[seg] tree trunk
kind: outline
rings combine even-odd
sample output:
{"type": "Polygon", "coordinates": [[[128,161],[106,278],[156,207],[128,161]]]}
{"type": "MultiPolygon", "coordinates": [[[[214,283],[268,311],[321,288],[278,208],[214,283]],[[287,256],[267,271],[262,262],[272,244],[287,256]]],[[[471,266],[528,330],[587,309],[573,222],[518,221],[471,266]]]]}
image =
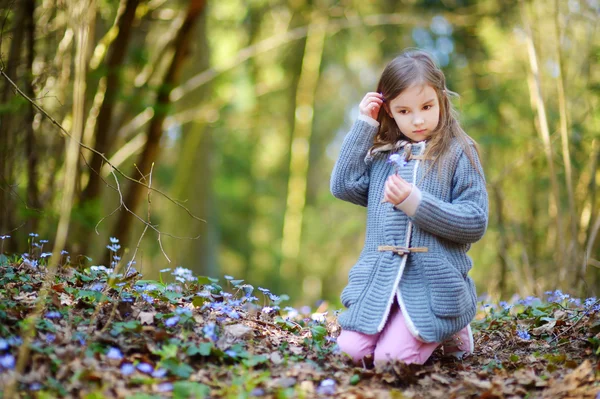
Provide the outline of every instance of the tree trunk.
{"type": "Polygon", "coordinates": [[[282,263],[280,268],[282,277],[289,279],[297,278],[299,256],[304,208],[305,204],[309,153],[314,111],[314,100],[317,84],[320,74],[320,68],[326,34],[326,18],[322,16],[320,11],[314,11],[309,29],[296,96],[296,107],[294,125],[291,141],[291,155],[289,169],[288,189],[282,241],[282,263]]]}
{"type": "MultiPolygon", "coordinates": [[[[180,29],[174,42],[175,53],[157,95],[154,115],[150,123],[147,141],[136,167],[144,176],[148,174],[159,153],[159,145],[163,130],[163,124],[171,104],[169,96],[173,87],[178,83],[184,61],[188,53],[189,45],[193,30],[199,16],[205,8],[205,0],[190,0],[185,20],[180,29]]],[[[121,240],[123,247],[127,246],[134,216],[129,212],[122,210],[113,232],[112,236],[117,237],[121,240]]],[[[138,207],[144,191],[144,186],[137,184],[130,184],[124,203],[134,213],[138,207]]]]}
{"type": "MultiPolygon", "coordinates": [[[[36,146],[36,139],[33,127],[35,112],[32,104],[28,104],[25,120],[26,142],[27,172],[28,177],[27,192],[27,206],[35,211],[40,211],[41,207],[39,196],[38,182],[39,178],[38,171],[38,152],[36,146]]],[[[24,92],[31,98],[35,98],[33,84],[33,65],[35,54],[35,22],[34,18],[35,4],[35,0],[24,0],[27,42],[26,70],[25,77],[24,92]]],[[[33,215],[29,220],[29,231],[38,232],[39,215],[33,215]]]]}
{"type": "MultiPolygon", "coordinates": [[[[140,0],[123,0],[125,3],[123,12],[117,24],[118,34],[112,42],[107,55],[106,64],[107,71],[106,78],[106,90],[103,101],[98,114],[95,132],[95,144],[92,146],[99,152],[106,155],[110,152],[114,139],[110,134],[114,108],[117,98],[121,82],[120,75],[120,70],[126,55],[131,33],[131,29],[140,0]]],[[[100,193],[101,184],[100,171],[103,161],[100,155],[94,153],[90,162],[90,177],[87,185],[82,193],[80,201],[84,203],[98,198],[100,193]]]]}
{"type": "MultiPolygon", "coordinates": [[[[14,113],[10,111],[0,115],[0,234],[6,234],[15,228],[15,223],[14,216],[16,212],[14,198],[14,178],[13,174],[15,159],[17,152],[17,148],[16,132],[13,131],[14,121],[14,113]]],[[[13,33],[7,62],[5,72],[13,81],[17,81],[17,71],[21,58],[21,51],[25,30],[24,28],[27,12],[24,6],[19,6],[16,11],[12,28],[13,33]]],[[[0,104],[9,104],[12,94],[12,89],[9,84],[5,84],[0,95],[0,104]]],[[[7,241],[8,248],[4,248],[11,252],[16,249],[15,243],[17,239],[7,241]]]]}

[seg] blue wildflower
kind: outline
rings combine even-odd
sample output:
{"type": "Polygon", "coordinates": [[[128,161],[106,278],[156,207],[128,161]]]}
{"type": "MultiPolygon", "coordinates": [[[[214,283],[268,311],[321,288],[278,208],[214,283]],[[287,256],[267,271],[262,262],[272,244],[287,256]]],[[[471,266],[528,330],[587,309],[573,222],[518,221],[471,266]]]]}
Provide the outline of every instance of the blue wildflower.
{"type": "Polygon", "coordinates": [[[5,369],[13,369],[15,366],[15,360],[14,356],[10,354],[5,354],[7,355],[0,356],[0,366],[5,369]]]}
{"type": "Polygon", "coordinates": [[[55,341],[56,337],[54,334],[50,333],[49,333],[47,334],[46,335],[46,341],[47,343],[51,343],[55,341]]]}
{"type": "Polygon", "coordinates": [[[224,353],[230,357],[232,358],[236,358],[238,354],[235,351],[230,349],[231,350],[226,350],[224,353]]]}
{"type": "Polygon", "coordinates": [[[174,316],[165,320],[164,324],[168,327],[172,327],[176,325],[179,322],[180,318],[179,316],[174,316]]]}
{"type": "Polygon", "coordinates": [[[10,235],[0,235],[0,240],[4,240],[11,237],[10,235]]]}
{"type": "Polygon", "coordinates": [[[503,309],[507,311],[511,309],[514,306],[509,304],[505,301],[500,301],[499,304],[503,309]]]}
{"type": "Polygon", "coordinates": [[[227,280],[232,280],[235,278],[229,275],[225,275],[224,278],[227,280]]]}
{"type": "Polygon", "coordinates": [[[167,370],[163,368],[158,368],[150,375],[155,378],[162,378],[167,375],[167,370]]]}
{"type": "Polygon", "coordinates": [[[137,369],[141,372],[147,374],[151,374],[154,370],[153,366],[147,363],[141,363],[137,365],[137,369]]]}
{"type": "Polygon", "coordinates": [[[176,276],[175,277],[175,280],[180,282],[183,283],[187,281],[194,281],[197,279],[193,276],[193,272],[190,270],[179,266],[173,271],[172,275],[176,276]]]}
{"type": "Polygon", "coordinates": [[[268,295],[271,301],[276,302],[280,300],[280,297],[271,293],[268,294],[268,295]]]}
{"type": "Polygon", "coordinates": [[[130,363],[123,363],[120,368],[122,375],[127,376],[133,373],[135,370],[134,366],[130,363]]]}
{"type": "Polygon", "coordinates": [[[527,331],[523,330],[518,330],[517,333],[518,337],[524,340],[529,340],[531,337],[529,333],[527,331]]]}
{"type": "Polygon", "coordinates": [[[35,383],[30,384],[29,389],[31,391],[37,391],[43,388],[42,384],[38,382],[33,382],[35,383]]]}
{"type": "Polygon", "coordinates": [[[270,293],[270,290],[265,288],[259,287],[258,286],[258,290],[262,292],[265,296],[266,295],[270,293]]]}
{"type": "Polygon", "coordinates": [[[114,237],[110,237],[109,239],[112,244],[114,244],[119,243],[119,239],[114,237]]]}
{"type": "Polygon", "coordinates": [[[40,234],[33,233],[29,233],[29,236],[32,237],[38,237],[39,235],[40,234]]]}
{"type": "Polygon", "coordinates": [[[192,315],[192,311],[188,308],[179,307],[175,309],[175,313],[178,315],[179,315],[186,314],[184,315],[190,316],[192,315]]]}
{"type": "Polygon", "coordinates": [[[213,323],[208,323],[210,324],[206,324],[203,328],[203,334],[208,338],[214,342],[216,342],[218,338],[216,332],[216,325],[213,323]]]}
{"type": "Polygon", "coordinates": [[[158,392],[169,392],[173,390],[173,384],[169,382],[165,382],[158,384],[157,389],[158,392]]]}
{"type": "Polygon", "coordinates": [[[150,304],[153,304],[154,302],[154,298],[146,294],[141,294],[141,298],[145,301],[150,304]]]}
{"type": "Polygon", "coordinates": [[[3,351],[8,349],[9,348],[9,344],[8,343],[5,339],[1,338],[0,339],[0,351],[3,351]]]}
{"type": "Polygon", "coordinates": [[[42,239],[44,240],[39,240],[39,243],[44,244],[50,242],[48,240],[42,239]]]}
{"type": "Polygon", "coordinates": [[[18,346],[22,345],[23,342],[21,338],[17,336],[12,336],[8,338],[7,341],[10,346],[18,346]]]}
{"type": "Polygon", "coordinates": [[[161,268],[160,273],[165,273],[171,271],[171,268],[164,268],[166,269],[162,269],[161,268]]]}
{"type": "Polygon", "coordinates": [[[123,356],[121,352],[118,348],[114,347],[111,347],[106,354],[107,359],[120,360],[124,357],[123,356]]]}
{"type": "Polygon", "coordinates": [[[69,253],[69,252],[65,250],[61,250],[60,254],[63,255],[65,255],[69,253]]]}
{"type": "Polygon", "coordinates": [[[331,379],[324,379],[320,384],[316,391],[318,395],[334,395],[336,390],[336,384],[335,380],[331,379]]]}
{"type": "Polygon", "coordinates": [[[62,317],[61,313],[57,311],[50,311],[46,313],[44,317],[48,319],[58,319],[62,317]]]}

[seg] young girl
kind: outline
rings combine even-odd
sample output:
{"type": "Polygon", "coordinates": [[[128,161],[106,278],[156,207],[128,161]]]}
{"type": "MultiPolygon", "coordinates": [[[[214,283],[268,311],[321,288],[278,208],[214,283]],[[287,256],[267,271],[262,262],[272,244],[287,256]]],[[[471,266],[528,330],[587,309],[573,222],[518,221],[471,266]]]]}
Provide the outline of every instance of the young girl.
{"type": "Polygon", "coordinates": [[[472,334],[469,324],[476,312],[476,293],[474,283],[467,275],[473,264],[467,253],[471,244],[482,238],[487,226],[488,202],[483,172],[475,143],[460,127],[449,98],[453,93],[447,89],[444,75],[427,53],[420,51],[407,51],[391,61],[383,71],[376,92],[367,93],[359,105],[360,115],[345,139],[331,177],[331,190],[334,197],[367,207],[367,223],[365,243],[357,263],[350,270],[348,283],[341,295],[342,304],[347,308],[338,318],[342,331],[337,341],[341,351],[350,355],[357,364],[367,355],[373,355],[376,364],[391,360],[423,364],[441,343],[445,352],[460,358],[474,350],[472,334]]]}

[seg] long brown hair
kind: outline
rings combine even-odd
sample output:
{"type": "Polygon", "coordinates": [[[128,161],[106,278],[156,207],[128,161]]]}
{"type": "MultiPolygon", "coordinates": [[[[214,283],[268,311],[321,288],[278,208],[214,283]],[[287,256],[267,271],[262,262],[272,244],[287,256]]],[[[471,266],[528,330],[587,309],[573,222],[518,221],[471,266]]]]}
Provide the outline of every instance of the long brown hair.
{"type": "Polygon", "coordinates": [[[425,157],[433,160],[431,166],[435,165],[442,156],[447,153],[454,137],[456,138],[466,153],[475,168],[476,164],[469,145],[474,144],[475,150],[479,153],[477,144],[461,127],[457,119],[458,115],[449,98],[459,96],[447,88],[444,74],[429,54],[421,50],[408,50],[395,58],[384,68],[376,90],[384,96],[385,102],[381,108],[377,119],[380,125],[369,153],[388,144],[393,145],[400,140],[411,140],[400,131],[394,119],[388,114],[389,108],[388,104],[406,89],[414,85],[429,85],[435,90],[440,107],[440,115],[438,124],[431,136],[425,152],[425,157]]]}

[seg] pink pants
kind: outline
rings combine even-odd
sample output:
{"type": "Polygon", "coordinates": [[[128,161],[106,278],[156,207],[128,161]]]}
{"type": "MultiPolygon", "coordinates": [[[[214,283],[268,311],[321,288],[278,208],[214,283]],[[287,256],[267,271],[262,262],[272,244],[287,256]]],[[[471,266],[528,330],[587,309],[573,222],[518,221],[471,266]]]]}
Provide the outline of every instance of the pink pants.
{"type": "Polygon", "coordinates": [[[370,335],[343,329],[337,340],[338,345],[341,351],[350,355],[356,364],[360,364],[363,357],[370,354],[374,354],[374,363],[379,364],[392,360],[399,360],[409,364],[413,363],[420,364],[424,364],[434,351],[441,344],[437,343],[425,343],[418,340],[411,334],[407,327],[401,311],[396,301],[394,301],[386,324],[381,332],[376,334],[370,335]]]}

